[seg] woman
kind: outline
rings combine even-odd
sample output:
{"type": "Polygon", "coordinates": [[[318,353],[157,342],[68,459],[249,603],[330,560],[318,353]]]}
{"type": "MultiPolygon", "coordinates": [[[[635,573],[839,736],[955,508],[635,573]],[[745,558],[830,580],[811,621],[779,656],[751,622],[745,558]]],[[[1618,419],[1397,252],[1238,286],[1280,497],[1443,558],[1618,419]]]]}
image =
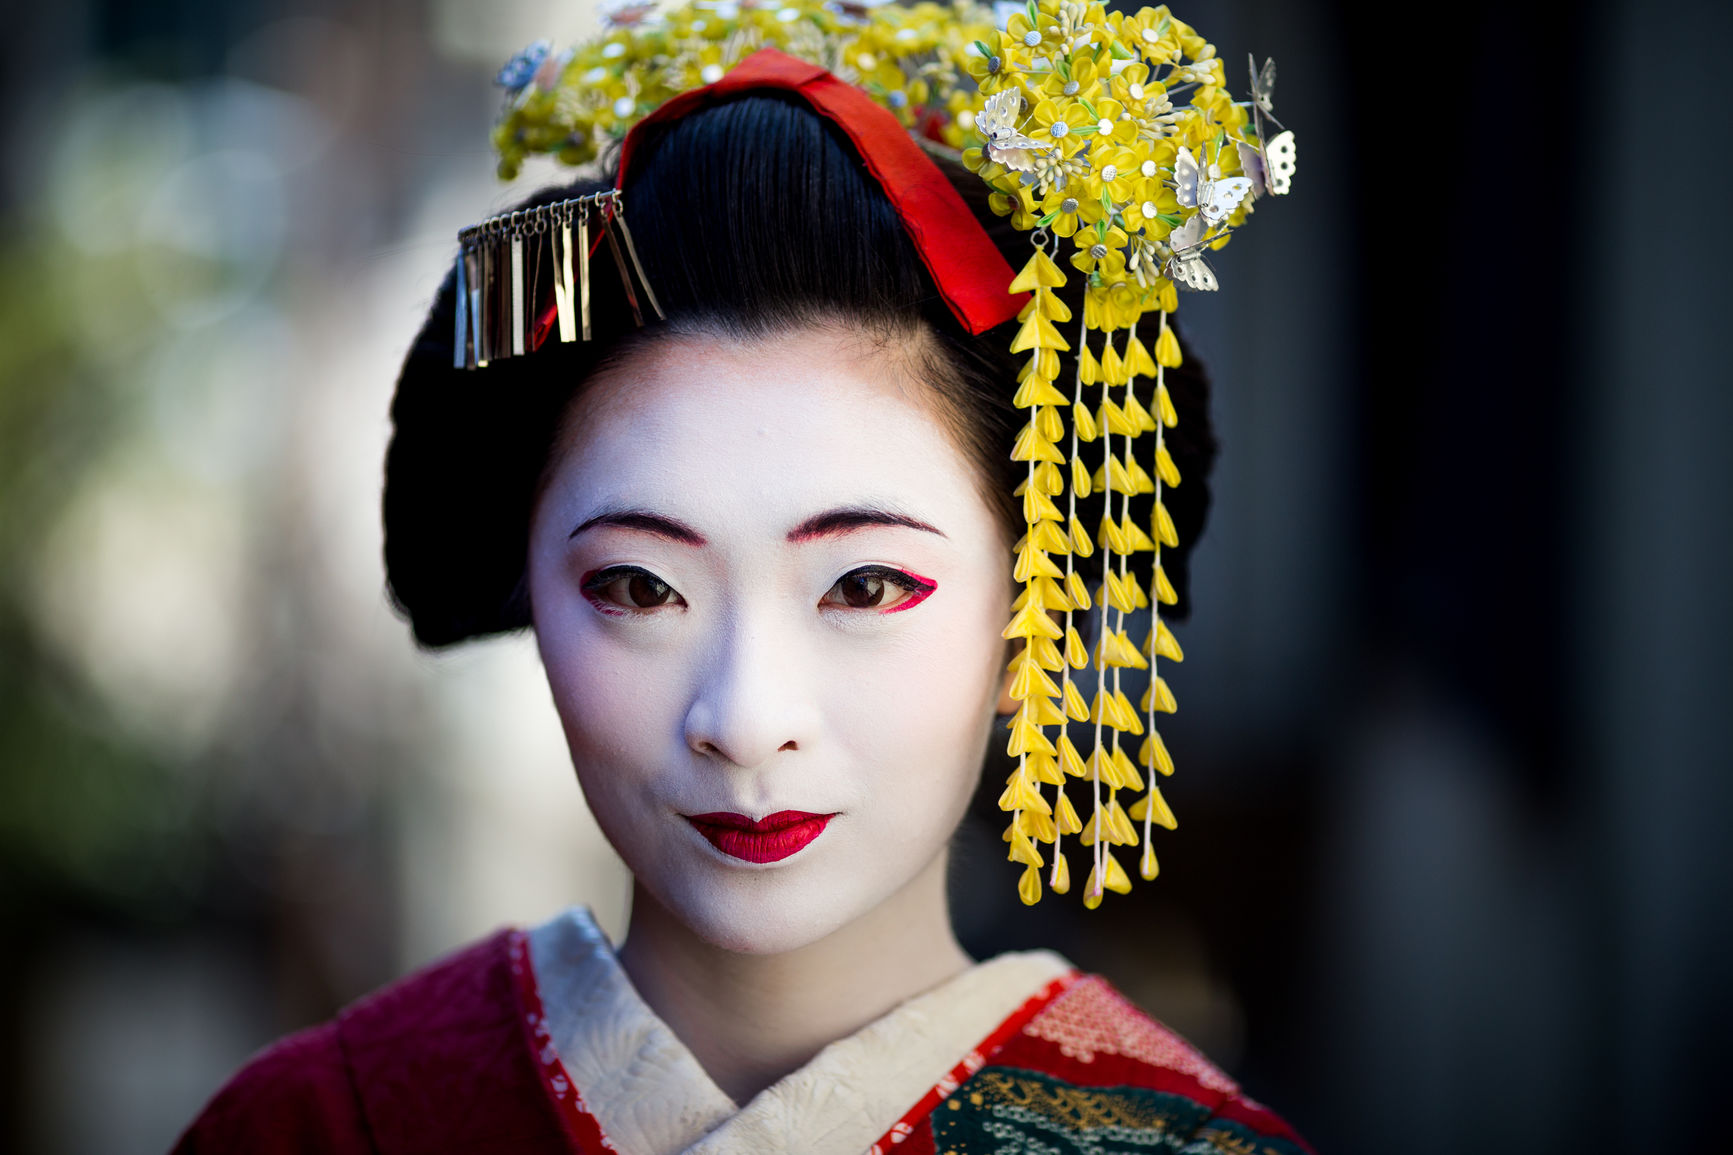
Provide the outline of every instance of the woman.
{"type": "MultiPolygon", "coordinates": [[[[438,646],[525,626],[533,627],[585,799],[635,877],[629,932],[616,952],[581,910],[476,945],[271,1048],[233,1079],[182,1139],[181,1151],[677,1151],[1302,1150],[1300,1139],[1181,1040],[1050,951],[971,961],[952,935],[945,891],[946,852],[1000,725],[1030,698],[1019,639],[1005,640],[1017,593],[1009,560],[1028,527],[1016,486],[1033,463],[1013,460],[1016,303],[984,323],[958,306],[957,252],[990,253],[998,296],[1029,241],[989,208],[987,187],[955,160],[914,158],[872,134],[883,111],[811,94],[834,79],[780,58],[754,57],[725,84],[660,113],[628,139],[619,206],[637,275],[586,278],[588,342],[548,340],[549,312],[536,350],[466,371],[476,354],[467,271],[447,280],[399,378],[384,499],[390,589],[422,645],[438,646]],[[885,180],[885,149],[940,182],[967,220],[936,237],[905,187],[885,180]]],[[[1165,376],[1179,420],[1165,447],[1190,483],[1167,498],[1179,541],[1165,552],[1165,579],[1183,596],[1185,555],[1202,526],[1211,443],[1203,377],[1177,368],[1165,376]]],[[[551,190],[536,203],[563,202],[612,188],[610,180],[551,190]]]]}

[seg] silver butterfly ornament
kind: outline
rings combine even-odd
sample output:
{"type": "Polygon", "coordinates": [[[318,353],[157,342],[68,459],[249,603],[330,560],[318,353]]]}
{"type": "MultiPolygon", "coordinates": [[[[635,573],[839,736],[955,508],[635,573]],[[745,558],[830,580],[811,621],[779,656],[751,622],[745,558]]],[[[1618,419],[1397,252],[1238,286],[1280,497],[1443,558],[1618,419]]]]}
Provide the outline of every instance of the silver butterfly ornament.
{"type": "Polygon", "coordinates": [[[982,110],[975,118],[974,125],[985,141],[984,150],[987,157],[1008,169],[1023,172],[1033,172],[1035,168],[1035,154],[1049,150],[1042,143],[1018,131],[1016,125],[1022,102],[1021,95],[1015,91],[1005,90],[988,97],[982,110]]]}
{"type": "Polygon", "coordinates": [[[1207,225],[1203,216],[1200,212],[1171,232],[1167,238],[1171,253],[1167,266],[1167,274],[1176,284],[1194,291],[1215,291],[1220,287],[1212,268],[1204,258],[1203,240],[1207,225]]]}
{"type": "Polygon", "coordinates": [[[1251,102],[1259,143],[1255,151],[1241,144],[1240,151],[1243,169],[1254,178],[1257,192],[1278,195],[1288,195],[1297,167],[1297,155],[1294,133],[1283,126],[1273,113],[1273,90],[1276,78],[1276,68],[1273,59],[1267,58],[1261,71],[1256,67],[1255,57],[1248,55],[1250,74],[1251,102]],[[1265,120],[1283,130],[1271,137],[1265,120]],[[1248,155],[1255,157],[1255,163],[1247,163],[1248,155]]]}
{"type": "Polygon", "coordinates": [[[1245,176],[1222,178],[1217,164],[1211,163],[1206,169],[1188,148],[1179,148],[1174,166],[1177,199],[1181,206],[1198,209],[1198,216],[1209,225],[1219,224],[1227,219],[1253,189],[1253,180],[1245,176]]]}

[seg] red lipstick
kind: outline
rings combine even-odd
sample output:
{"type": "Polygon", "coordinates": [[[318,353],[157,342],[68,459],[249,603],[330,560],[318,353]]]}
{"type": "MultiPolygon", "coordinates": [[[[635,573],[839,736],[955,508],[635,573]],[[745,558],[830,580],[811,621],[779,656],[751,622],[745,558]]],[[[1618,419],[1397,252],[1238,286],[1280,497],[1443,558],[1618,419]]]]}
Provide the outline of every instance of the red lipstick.
{"type": "Polygon", "coordinates": [[[686,816],[688,822],[717,849],[730,856],[754,863],[774,862],[791,856],[805,847],[821,834],[834,814],[816,814],[786,809],[756,820],[741,814],[722,812],[686,816]]]}

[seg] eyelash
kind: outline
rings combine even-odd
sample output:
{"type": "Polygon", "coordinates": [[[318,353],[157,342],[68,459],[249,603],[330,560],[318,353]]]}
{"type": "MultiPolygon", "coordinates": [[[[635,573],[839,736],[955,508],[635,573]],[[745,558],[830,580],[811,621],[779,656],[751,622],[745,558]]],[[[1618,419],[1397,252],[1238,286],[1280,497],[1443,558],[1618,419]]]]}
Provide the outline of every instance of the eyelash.
{"type": "Polygon", "coordinates": [[[608,587],[623,579],[643,577],[667,588],[671,599],[678,599],[682,605],[683,601],[673,587],[649,571],[635,566],[612,566],[584,575],[579,582],[580,591],[599,612],[615,616],[649,613],[669,603],[664,602],[657,606],[626,606],[604,599],[601,595],[608,587]]]}
{"type": "MultiPolygon", "coordinates": [[[[603,599],[602,592],[618,581],[641,576],[667,588],[670,598],[684,602],[672,586],[648,571],[636,566],[612,566],[584,575],[579,582],[580,592],[601,612],[615,616],[653,612],[668,602],[660,603],[656,606],[625,606],[603,599]]],[[[875,612],[883,614],[901,612],[917,606],[936,590],[937,583],[910,573],[883,565],[867,565],[851,570],[844,574],[826,591],[827,595],[847,578],[858,576],[876,578],[897,586],[910,596],[888,608],[867,607],[859,609],[834,606],[828,608],[844,609],[848,612],[875,612]]]]}
{"type": "Polygon", "coordinates": [[[857,576],[875,577],[899,587],[910,596],[897,604],[887,608],[869,607],[865,609],[846,608],[848,612],[868,612],[868,609],[883,614],[901,612],[917,606],[937,589],[936,583],[908,572],[881,565],[869,565],[850,570],[833,583],[832,590],[847,578],[857,576]]]}

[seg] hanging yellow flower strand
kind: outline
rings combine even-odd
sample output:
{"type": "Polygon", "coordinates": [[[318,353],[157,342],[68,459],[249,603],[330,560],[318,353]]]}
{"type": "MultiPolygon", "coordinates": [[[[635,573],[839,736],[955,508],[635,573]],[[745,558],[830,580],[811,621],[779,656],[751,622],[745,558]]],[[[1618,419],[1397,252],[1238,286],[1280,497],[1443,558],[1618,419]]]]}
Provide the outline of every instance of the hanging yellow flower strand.
{"type": "Polygon", "coordinates": [[[1091,855],[1083,903],[1096,908],[1107,891],[1128,892],[1132,883],[1113,848],[1141,846],[1137,872],[1147,881],[1159,872],[1151,827],[1177,828],[1157,780],[1175,769],[1154,718],[1177,707],[1158,663],[1182,661],[1184,653],[1158,609],[1178,601],[1162,564],[1162,549],[1180,544],[1163,494],[1182,483],[1166,439],[1178,420],[1165,375],[1183,360],[1169,317],[1177,308],[1176,280],[1195,290],[1216,287],[1203,253],[1224,244],[1260,193],[1285,191],[1292,168],[1292,139],[1285,140],[1283,188],[1266,175],[1262,137],[1247,131],[1253,116],[1225,96],[1215,50],[1161,6],[1124,17],[1070,2],[1032,4],[981,45],[975,73],[986,99],[973,124],[983,143],[965,158],[994,188],[993,206],[1036,239],[1035,250],[1011,287],[1031,295],[1011,351],[1029,354],[1014,401],[1027,415],[1011,457],[1027,465],[1020,488],[1027,531],[1014,550],[1014,576],[1023,586],[1003,636],[1024,643],[1011,665],[1017,710],[1007,724],[1017,765],[1000,798],[1009,858],[1023,867],[1017,890],[1026,904],[1042,897],[1045,842],[1053,854],[1045,884],[1064,894],[1071,882],[1062,839],[1075,833],[1091,855]],[[1072,265],[1087,277],[1074,352],[1058,329],[1072,314],[1056,293],[1068,279],[1044,246],[1051,234],[1073,239],[1072,265]],[[1135,710],[1123,689],[1125,669],[1149,670],[1149,687],[1135,710]],[[1098,493],[1104,505],[1093,539],[1078,519],[1077,502],[1098,493]],[[1089,817],[1081,821],[1064,788],[1070,778],[1089,779],[1089,817]],[[1141,648],[1127,638],[1127,616],[1153,607],[1151,627],[1141,648]],[[1101,582],[1091,597],[1076,563],[1101,549],[1101,582]],[[1093,725],[1090,754],[1081,758],[1067,731],[1073,721],[1093,725]],[[1072,395],[1068,400],[1055,385],[1063,352],[1073,352],[1072,395]],[[1148,531],[1131,516],[1132,498],[1152,496],[1148,531]],[[1153,355],[1137,333],[1147,313],[1159,319],[1153,355]],[[1151,553],[1147,590],[1132,566],[1133,554],[1151,553]],[[1079,615],[1089,615],[1096,641],[1092,654],[1081,640],[1079,615]],[[1153,380],[1152,412],[1137,398],[1138,379],[1153,380]],[[1091,472],[1080,450],[1100,440],[1100,465],[1091,472]],[[1191,106],[1176,110],[1170,94],[1192,89],[1191,106]],[[1093,667],[1087,704],[1076,676],[1093,667]],[[1139,795],[1127,811],[1118,799],[1121,790],[1139,795]],[[1135,762],[1123,742],[1142,737],[1135,762]],[[1082,395],[1089,386],[1102,390],[1092,404],[1082,395]]]}

